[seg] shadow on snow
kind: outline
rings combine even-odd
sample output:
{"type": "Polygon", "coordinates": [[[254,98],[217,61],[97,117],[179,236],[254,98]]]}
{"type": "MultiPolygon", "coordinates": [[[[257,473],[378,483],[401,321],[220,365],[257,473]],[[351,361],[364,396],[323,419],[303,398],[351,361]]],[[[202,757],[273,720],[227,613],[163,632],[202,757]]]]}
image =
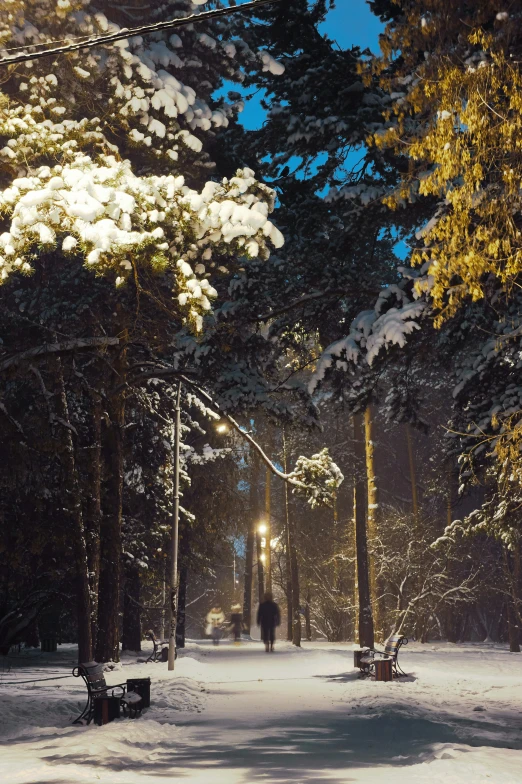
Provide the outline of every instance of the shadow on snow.
{"type": "MultiPolygon", "coordinates": [[[[350,706],[346,705],[333,712],[301,712],[286,716],[283,721],[261,723],[253,710],[252,720],[242,722],[239,730],[233,719],[224,720],[217,729],[203,718],[178,723],[181,733],[173,731],[172,741],[142,742],[131,730],[123,741],[136,750],[141,749],[143,757],[138,760],[126,758],[125,754],[95,760],[96,767],[114,770],[131,770],[148,775],[181,777],[197,770],[249,769],[248,780],[292,781],[313,784],[324,781],[323,772],[330,772],[328,781],[339,784],[351,781],[344,772],[337,777],[330,777],[333,771],[345,771],[351,768],[382,765],[405,766],[416,764],[432,757],[435,744],[468,744],[472,746],[484,746],[522,748],[521,727],[515,728],[513,714],[498,716],[494,719],[451,719],[446,723],[412,715],[405,703],[374,707],[375,715],[357,713],[349,714],[350,706]],[[183,727],[193,731],[191,742],[184,739],[183,727]],[[505,732],[509,727],[510,737],[508,743],[505,732]]],[[[47,738],[45,761],[52,764],[89,764],[89,757],[59,747],[60,738],[47,738]]],[[[99,728],[92,728],[93,733],[104,732],[99,728]]]]}

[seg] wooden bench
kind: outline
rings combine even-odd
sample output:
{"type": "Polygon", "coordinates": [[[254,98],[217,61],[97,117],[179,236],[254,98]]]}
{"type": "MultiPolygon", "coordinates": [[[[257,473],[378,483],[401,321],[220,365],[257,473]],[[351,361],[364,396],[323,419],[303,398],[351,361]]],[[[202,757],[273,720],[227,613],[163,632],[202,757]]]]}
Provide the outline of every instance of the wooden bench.
{"type": "MultiPolygon", "coordinates": [[[[150,656],[146,659],[146,663],[153,662],[165,661],[166,659],[162,658],[162,654],[163,646],[168,646],[168,640],[162,640],[157,638],[152,630],[150,630],[145,634],[145,638],[153,642],[153,651],[150,656]]],[[[177,657],[177,650],[176,652],[176,659],[177,657]]]]}
{"type": "Polygon", "coordinates": [[[407,675],[398,664],[398,656],[400,648],[404,645],[408,644],[408,639],[402,635],[392,634],[385,642],[383,651],[376,649],[369,649],[359,656],[359,665],[362,676],[376,675],[375,668],[375,661],[381,661],[384,659],[391,660],[392,666],[393,676],[398,677],[407,675]]]}
{"type": "MultiPolygon", "coordinates": [[[[96,703],[97,700],[117,699],[123,708],[124,715],[128,714],[130,718],[134,718],[141,712],[142,704],[142,697],[134,691],[129,691],[127,683],[110,686],[106,684],[103,665],[93,661],[78,665],[73,670],[73,676],[83,678],[87,688],[87,703],[81,714],[75,720],[73,724],[83,723],[90,724],[94,716],[96,703]]],[[[111,712],[110,720],[115,717],[111,712]]],[[[116,716],[119,717],[119,705],[116,716]]]]}

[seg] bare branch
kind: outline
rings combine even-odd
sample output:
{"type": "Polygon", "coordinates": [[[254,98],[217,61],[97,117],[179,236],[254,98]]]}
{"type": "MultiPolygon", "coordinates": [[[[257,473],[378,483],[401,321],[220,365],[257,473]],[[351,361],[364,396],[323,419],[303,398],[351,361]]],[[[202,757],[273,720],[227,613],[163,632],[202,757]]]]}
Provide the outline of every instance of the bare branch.
{"type": "Polygon", "coordinates": [[[86,348],[94,348],[106,346],[115,346],[119,345],[119,338],[115,337],[92,337],[90,338],[79,338],[59,343],[47,343],[40,346],[14,355],[0,363],[0,371],[16,366],[28,360],[52,354],[60,354],[86,348]]]}

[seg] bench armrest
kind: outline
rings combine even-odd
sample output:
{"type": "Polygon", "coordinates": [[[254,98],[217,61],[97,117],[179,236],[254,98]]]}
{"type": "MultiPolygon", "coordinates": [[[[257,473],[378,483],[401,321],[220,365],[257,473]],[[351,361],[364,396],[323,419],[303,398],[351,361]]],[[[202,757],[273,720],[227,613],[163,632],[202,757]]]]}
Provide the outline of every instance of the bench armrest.
{"type": "Polygon", "coordinates": [[[120,696],[120,698],[124,696],[126,692],[127,688],[127,684],[115,684],[107,685],[107,691],[111,691],[112,692],[112,696],[120,696]],[[114,695],[114,690],[117,689],[121,689],[121,695],[114,695]]]}
{"type": "Polygon", "coordinates": [[[376,649],[374,649],[373,653],[378,655],[381,656],[389,658],[395,658],[395,655],[376,649]]]}
{"type": "Polygon", "coordinates": [[[89,692],[92,698],[95,699],[99,697],[109,697],[107,696],[117,697],[120,699],[124,696],[126,691],[125,686],[121,685],[116,685],[114,686],[108,686],[104,688],[96,689],[90,689],[89,692]],[[115,689],[121,689],[121,694],[114,694],[115,689]]]}

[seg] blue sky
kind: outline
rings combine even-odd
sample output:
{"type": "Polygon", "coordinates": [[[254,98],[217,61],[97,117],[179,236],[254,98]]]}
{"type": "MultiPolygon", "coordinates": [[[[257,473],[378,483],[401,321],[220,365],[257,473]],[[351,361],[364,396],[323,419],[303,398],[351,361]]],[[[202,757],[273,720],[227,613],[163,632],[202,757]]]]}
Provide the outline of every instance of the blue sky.
{"type": "MultiPolygon", "coordinates": [[[[376,16],[374,16],[365,0],[337,0],[336,7],[328,13],[327,19],[321,26],[321,31],[337,42],[342,49],[358,45],[362,50],[369,48],[374,54],[379,52],[378,35],[385,27],[376,16]]],[[[258,94],[247,103],[244,112],[239,116],[239,120],[247,129],[254,129],[260,127],[266,115],[259,102],[261,96],[258,94]]],[[[409,251],[405,243],[401,242],[395,248],[397,255],[402,258],[406,257],[409,251]]]]}
{"type": "Polygon", "coordinates": [[[383,26],[379,19],[373,15],[365,0],[337,0],[335,9],[329,12],[326,22],[321,26],[321,30],[326,33],[339,44],[340,48],[347,48],[353,46],[359,46],[363,49],[368,47],[375,53],[379,52],[378,41],[378,35],[383,30],[383,26]]]}
{"type": "MultiPolygon", "coordinates": [[[[343,49],[358,45],[362,49],[369,48],[375,53],[379,52],[378,36],[384,27],[378,18],[373,15],[365,0],[337,0],[336,7],[328,13],[327,19],[321,26],[321,31],[327,34],[343,49]]],[[[254,129],[260,127],[265,117],[265,113],[258,102],[262,96],[258,94],[247,103],[244,110],[239,119],[242,124],[248,129],[254,129]]],[[[225,94],[228,89],[237,89],[237,85],[227,85],[223,90],[225,94]]]]}

